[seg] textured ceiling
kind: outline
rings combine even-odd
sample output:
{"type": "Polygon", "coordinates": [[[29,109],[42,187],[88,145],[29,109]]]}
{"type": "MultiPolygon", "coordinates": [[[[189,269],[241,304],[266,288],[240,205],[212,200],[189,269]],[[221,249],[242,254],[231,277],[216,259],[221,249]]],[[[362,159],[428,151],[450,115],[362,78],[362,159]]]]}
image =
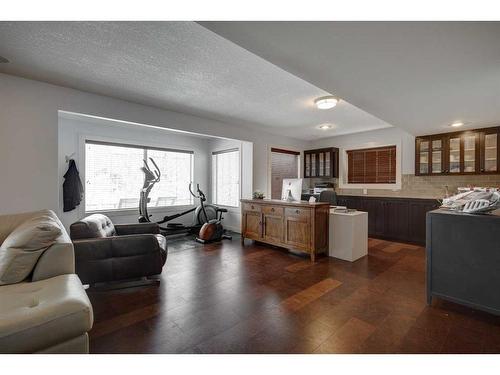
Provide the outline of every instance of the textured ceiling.
{"type": "Polygon", "coordinates": [[[334,92],[356,106],[396,126],[418,135],[452,130],[448,125],[455,121],[463,121],[468,128],[499,125],[500,118],[500,22],[201,22],[204,26],[297,76],[325,90],[334,92]]]}
{"type": "Polygon", "coordinates": [[[320,111],[313,106],[313,100],[328,93],[261,58],[194,22],[0,22],[0,55],[9,59],[11,64],[0,64],[0,72],[16,75],[145,104],[223,121],[238,126],[246,126],[308,140],[387,127],[389,124],[344,101],[332,110],[320,111]],[[327,131],[316,129],[321,123],[332,123],[334,128],[327,131]]]}

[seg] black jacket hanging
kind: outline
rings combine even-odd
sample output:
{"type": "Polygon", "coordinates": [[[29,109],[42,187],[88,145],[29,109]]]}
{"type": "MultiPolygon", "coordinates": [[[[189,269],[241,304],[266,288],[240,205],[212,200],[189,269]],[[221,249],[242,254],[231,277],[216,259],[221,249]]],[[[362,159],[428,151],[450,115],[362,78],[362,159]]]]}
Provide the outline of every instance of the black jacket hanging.
{"type": "Polygon", "coordinates": [[[63,204],[64,202],[63,211],[65,212],[70,211],[76,208],[80,203],[83,198],[83,187],[80,179],[78,170],[76,166],[75,162],[72,158],[69,162],[69,166],[67,171],[64,177],[65,180],[63,184],[63,204]]]}

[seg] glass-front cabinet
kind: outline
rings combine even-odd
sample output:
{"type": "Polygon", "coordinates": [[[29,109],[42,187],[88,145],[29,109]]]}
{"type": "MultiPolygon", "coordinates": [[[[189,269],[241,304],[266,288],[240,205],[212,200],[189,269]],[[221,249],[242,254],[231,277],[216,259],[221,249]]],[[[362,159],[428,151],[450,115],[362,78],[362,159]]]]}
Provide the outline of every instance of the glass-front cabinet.
{"type": "Polygon", "coordinates": [[[457,174],[461,172],[461,140],[460,136],[452,136],[448,138],[448,172],[457,174]]]}
{"type": "Polygon", "coordinates": [[[334,178],[338,178],[338,156],[339,152],[338,148],[332,147],[328,148],[304,151],[304,178],[310,178],[321,177],[334,178]]]}
{"type": "Polygon", "coordinates": [[[480,167],[482,173],[498,173],[499,169],[500,150],[498,146],[499,142],[500,132],[496,129],[491,130],[486,130],[482,132],[480,136],[481,158],[481,163],[480,167]]]}
{"type": "Polygon", "coordinates": [[[440,173],[444,173],[444,157],[443,159],[444,147],[443,141],[440,137],[436,139],[431,139],[431,171],[433,174],[440,173]]]}
{"type": "Polygon", "coordinates": [[[476,143],[477,143],[479,134],[475,132],[469,133],[462,135],[463,141],[463,164],[462,173],[474,173],[478,172],[477,164],[478,160],[476,154],[477,150],[476,143]]]}
{"type": "Polygon", "coordinates": [[[499,173],[500,169],[499,161],[500,159],[500,151],[499,147],[500,137],[500,127],[429,136],[417,137],[415,141],[415,175],[466,174],[499,173]]]}
{"type": "Polygon", "coordinates": [[[318,163],[318,174],[321,178],[322,177],[325,175],[325,169],[324,164],[325,154],[324,152],[320,152],[318,155],[319,162],[318,163]]]}
{"type": "Polygon", "coordinates": [[[430,157],[429,153],[430,147],[430,139],[419,139],[417,145],[417,153],[416,157],[418,161],[418,167],[417,169],[421,175],[425,175],[429,173],[429,165],[430,157]]]}

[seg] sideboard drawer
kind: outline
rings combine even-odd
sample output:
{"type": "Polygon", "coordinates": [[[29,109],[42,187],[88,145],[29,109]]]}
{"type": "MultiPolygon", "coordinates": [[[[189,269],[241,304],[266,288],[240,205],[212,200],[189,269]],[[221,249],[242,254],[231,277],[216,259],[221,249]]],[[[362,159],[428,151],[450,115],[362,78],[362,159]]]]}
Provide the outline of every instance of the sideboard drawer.
{"type": "Polygon", "coordinates": [[[298,208],[292,207],[294,208],[286,208],[285,211],[285,216],[288,217],[295,217],[299,219],[303,219],[306,220],[310,218],[310,209],[306,208],[298,208]]]}
{"type": "Polygon", "coordinates": [[[243,208],[244,211],[259,212],[261,212],[261,205],[257,204],[248,203],[244,203],[243,208]]]}
{"type": "Polygon", "coordinates": [[[283,207],[273,206],[263,206],[262,209],[263,214],[268,215],[279,216],[283,216],[284,211],[283,207]]]}

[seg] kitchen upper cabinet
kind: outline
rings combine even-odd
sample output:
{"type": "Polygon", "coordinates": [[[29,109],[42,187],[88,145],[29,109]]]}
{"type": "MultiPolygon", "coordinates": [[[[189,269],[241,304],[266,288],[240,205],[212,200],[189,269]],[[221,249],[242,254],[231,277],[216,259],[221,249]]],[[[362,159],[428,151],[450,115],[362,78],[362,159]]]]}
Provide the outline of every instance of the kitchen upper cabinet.
{"type": "Polygon", "coordinates": [[[500,155],[498,146],[499,140],[499,128],[484,129],[451,133],[429,136],[417,137],[415,141],[415,175],[438,175],[499,173],[499,163],[500,155]]]}
{"type": "Polygon", "coordinates": [[[473,174],[479,173],[479,155],[480,151],[479,144],[479,132],[468,132],[462,135],[463,159],[463,163],[461,168],[462,173],[473,174]]]}
{"type": "Polygon", "coordinates": [[[438,174],[445,172],[444,142],[445,143],[442,137],[431,137],[430,143],[431,147],[430,154],[430,169],[432,174],[438,174]]]}
{"type": "Polygon", "coordinates": [[[457,174],[461,173],[462,156],[461,143],[461,139],[460,135],[455,135],[447,138],[448,151],[447,156],[448,167],[447,172],[451,174],[457,174]]]}
{"type": "Polygon", "coordinates": [[[480,134],[480,169],[481,173],[498,173],[500,169],[499,166],[500,154],[499,141],[500,133],[499,129],[496,128],[488,130],[482,131],[480,134]]]}
{"type": "Polygon", "coordinates": [[[418,137],[416,140],[416,175],[427,175],[440,174],[445,172],[445,164],[446,159],[445,154],[446,141],[445,137],[437,135],[439,136],[418,137]]]}
{"type": "Polygon", "coordinates": [[[339,169],[339,152],[338,148],[332,148],[328,148],[304,151],[304,178],[326,177],[327,178],[337,178],[339,169]]]}
{"type": "Polygon", "coordinates": [[[429,174],[430,149],[430,139],[421,137],[416,139],[416,168],[415,173],[421,175],[425,175],[429,174]]]}

